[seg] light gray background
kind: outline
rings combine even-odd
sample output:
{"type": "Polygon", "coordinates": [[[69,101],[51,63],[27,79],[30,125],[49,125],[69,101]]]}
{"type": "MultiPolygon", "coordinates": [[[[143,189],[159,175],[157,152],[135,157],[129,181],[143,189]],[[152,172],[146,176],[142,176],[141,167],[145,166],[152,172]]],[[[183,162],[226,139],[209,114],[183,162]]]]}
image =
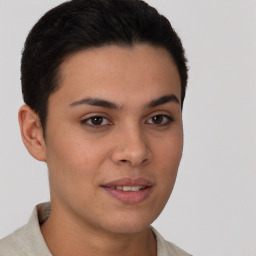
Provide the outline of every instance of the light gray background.
{"type": "MultiPolygon", "coordinates": [[[[220,0],[216,1],[204,0],[147,0],[169,18],[173,26],[182,38],[189,62],[190,76],[186,100],[183,113],[184,119],[185,140],[184,153],[175,189],[164,211],[154,225],[168,240],[172,241],[192,254],[199,256],[256,256],[256,138],[255,134],[256,122],[256,14],[256,1],[242,0],[220,0]]],[[[47,10],[64,1],[58,0],[0,0],[0,111],[0,237],[3,237],[26,222],[35,204],[49,199],[46,165],[33,159],[27,152],[21,141],[17,118],[18,109],[22,102],[19,76],[20,56],[26,35],[32,26],[47,10]]]]}

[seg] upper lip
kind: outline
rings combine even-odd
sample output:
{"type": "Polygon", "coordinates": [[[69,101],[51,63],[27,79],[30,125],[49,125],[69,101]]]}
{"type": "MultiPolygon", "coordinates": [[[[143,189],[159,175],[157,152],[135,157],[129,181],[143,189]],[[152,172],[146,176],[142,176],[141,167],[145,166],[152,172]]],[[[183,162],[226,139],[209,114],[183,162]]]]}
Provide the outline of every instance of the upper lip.
{"type": "Polygon", "coordinates": [[[147,179],[142,177],[137,177],[139,178],[120,178],[109,182],[102,185],[102,186],[107,187],[127,186],[151,186],[153,185],[152,182],[147,179]]]}

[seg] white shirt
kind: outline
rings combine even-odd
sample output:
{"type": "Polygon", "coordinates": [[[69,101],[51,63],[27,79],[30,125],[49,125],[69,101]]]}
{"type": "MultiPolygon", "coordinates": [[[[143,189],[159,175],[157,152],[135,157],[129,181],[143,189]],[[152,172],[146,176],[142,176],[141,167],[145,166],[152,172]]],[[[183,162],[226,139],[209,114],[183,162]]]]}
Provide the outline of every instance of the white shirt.
{"type": "MultiPolygon", "coordinates": [[[[41,233],[40,226],[49,216],[51,209],[50,202],[40,204],[35,207],[31,216],[27,224],[23,226],[8,236],[0,240],[0,256],[53,256],[49,250],[41,233]]],[[[151,227],[152,230],[155,235],[157,242],[157,256],[190,256],[187,253],[173,244],[165,240],[155,229],[151,227]]]]}

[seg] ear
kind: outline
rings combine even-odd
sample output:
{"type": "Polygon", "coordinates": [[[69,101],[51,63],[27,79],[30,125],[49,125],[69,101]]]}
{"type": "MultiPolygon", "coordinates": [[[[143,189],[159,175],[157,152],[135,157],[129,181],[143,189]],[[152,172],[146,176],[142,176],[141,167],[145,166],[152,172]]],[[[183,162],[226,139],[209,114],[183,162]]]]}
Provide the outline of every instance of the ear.
{"type": "Polygon", "coordinates": [[[40,161],[46,161],[45,147],[45,143],[44,139],[43,132],[41,125],[40,120],[38,116],[29,106],[25,105],[23,105],[20,109],[18,115],[19,122],[21,134],[23,142],[27,149],[30,154],[36,159],[40,161]]]}

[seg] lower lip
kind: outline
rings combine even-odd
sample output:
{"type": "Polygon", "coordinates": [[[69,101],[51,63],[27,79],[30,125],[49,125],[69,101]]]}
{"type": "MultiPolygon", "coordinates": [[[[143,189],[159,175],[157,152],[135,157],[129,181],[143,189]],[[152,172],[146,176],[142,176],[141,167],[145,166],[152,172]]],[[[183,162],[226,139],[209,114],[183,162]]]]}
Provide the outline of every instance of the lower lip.
{"type": "Polygon", "coordinates": [[[145,200],[146,200],[150,193],[152,189],[152,187],[146,187],[145,189],[137,191],[126,191],[126,192],[121,190],[105,187],[103,187],[106,192],[113,197],[118,200],[126,204],[135,204],[140,203],[145,200]]]}

